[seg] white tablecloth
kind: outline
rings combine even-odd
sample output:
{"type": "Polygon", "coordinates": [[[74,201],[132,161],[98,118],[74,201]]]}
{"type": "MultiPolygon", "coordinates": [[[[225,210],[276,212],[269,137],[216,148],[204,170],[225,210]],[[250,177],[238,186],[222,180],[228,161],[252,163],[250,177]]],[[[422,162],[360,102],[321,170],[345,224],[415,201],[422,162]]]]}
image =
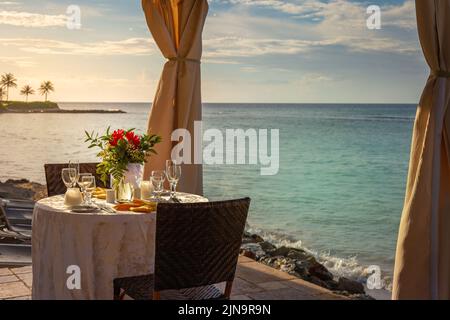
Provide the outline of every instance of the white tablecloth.
{"type": "MultiPolygon", "coordinates": [[[[38,201],[33,213],[32,252],[33,276],[32,299],[113,299],[113,278],[147,274],[153,272],[156,214],[124,213],[110,214],[103,212],[85,214],[73,213],[67,210],[64,205],[63,196],[55,196],[38,201]],[[81,273],[81,289],[69,289],[67,285],[67,279],[73,274],[66,271],[71,266],[79,266],[81,273]]],[[[200,196],[181,194],[179,198],[184,202],[203,202],[208,200],[200,196]]]]}

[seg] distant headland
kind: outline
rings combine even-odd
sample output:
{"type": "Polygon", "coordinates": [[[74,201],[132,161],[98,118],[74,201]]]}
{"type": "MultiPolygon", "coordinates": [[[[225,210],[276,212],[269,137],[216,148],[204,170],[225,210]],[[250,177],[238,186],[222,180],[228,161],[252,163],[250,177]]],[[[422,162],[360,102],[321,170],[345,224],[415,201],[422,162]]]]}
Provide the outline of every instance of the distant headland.
{"type": "Polygon", "coordinates": [[[118,109],[108,109],[104,110],[98,109],[99,110],[92,109],[82,110],[78,110],[60,109],[57,103],[48,101],[43,102],[41,101],[32,102],[14,101],[10,101],[6,102],[0,103],[0,114],[3,113],[75,113],[79,114],[86,113],[126,113],[125,111],[118,109]]]}
{"type": "Polygon", "coordinates": [[[20,91],[21,95],[25,96],[26,100],[24,101],[10,101],[9,98],[10,89],[17,88],[17,78],[11,73],[4,73],[0,79],[0,114],[3,113],[79,113],[125,113],[124,111],[116,109],[104,110],[74,110],[60,109],[57,103],[48,101],[48,95],[56,90],[51,81],[43,81],[38,89],[38,92],[45,97],[45,101],[40,101],[28,102],[29,95],[35,95],[35,90],[29,85],[24,85],[20,91]],[[6,96],[6,100],[2,99],[6,96]]]}

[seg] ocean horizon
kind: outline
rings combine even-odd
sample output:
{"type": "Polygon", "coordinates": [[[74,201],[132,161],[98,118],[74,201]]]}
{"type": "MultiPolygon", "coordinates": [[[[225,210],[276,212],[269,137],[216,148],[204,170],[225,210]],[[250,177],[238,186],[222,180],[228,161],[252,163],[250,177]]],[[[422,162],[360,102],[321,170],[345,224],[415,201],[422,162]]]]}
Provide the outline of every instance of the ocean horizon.
{"type": "MultiPolygon", "coordinates": [[[[371,265],[380,266],[388,290],[392,274],[396,240],[404,197],[412,130],[417,104],[301,103],[204,103],[203,114],[204,129],[280,129],[280,170],[276,176],[261,176],[258,165],[204,165],[204,195],[213,200],[248,196],[253,199],[249,217],[249,230],[260,234],[276,244],[303,248],[315,254],[334,274],[359,279],[366,276],[365,269],[371,265]]],[[[136,128],[140,133],[146,130],[151,103],[60,102],[61,109],[123,109],[127,114],[2,114],[2,135],[5,143],[0,146],[1,180],[23,178],[45,184],[43,163],[65,162],[71,160],[96,161],[96,150],[88,149],[84,139],[84,130],[101,132],[108,128],[136,128]]]]}

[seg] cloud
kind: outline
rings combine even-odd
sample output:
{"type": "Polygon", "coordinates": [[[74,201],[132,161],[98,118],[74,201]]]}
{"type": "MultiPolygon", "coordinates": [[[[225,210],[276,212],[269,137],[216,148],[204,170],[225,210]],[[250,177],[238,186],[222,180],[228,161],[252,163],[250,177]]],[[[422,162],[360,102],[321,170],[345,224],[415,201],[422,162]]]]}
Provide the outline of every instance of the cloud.
{"type": "MultiPolygon", "coordinates": [[[[264,8],[295,16],[299,18],[311,19],[317,21],[321,21],[332,16],[341,19],[343,23],[349,25],[359,18],[365,19],[366,11],[368,4],[353,2],[346,0],[332,0],[328,1],[318,0],[292,0],[288,1],[282,0],[211,0],[210,3],[218,3],[244,7],[255,7],[264,8]]],[[[395,26],[408,29],[414,28],[416,24],[415,20],[414,1],[406,0],[403,4],[397,5],[390,5],[382,6],[382,15],[385,20],[385,24],[391,26],[395,26]]]]}
{"type": "Polygon", "coordinates": [[[0,56],[0,63],[4,63],[10,65],[15,65],[21,68],[26,68],[31,67],[36,65],[35,61],[30,57],[10,57],[0,56]]]}
{"type": "Polygon", "coordinates": [[[304,1],[300,0],[288,2],[292,6],[286,6],[287,1],[275,0],[215,0],[216,3],[225,3],[233,5],[224,13],[219,13],[212,17],[208,25],[212,29],[212,33],[218,40],[226,35],[237,34],[246,39],[241,41],[234,40],[234,47],[222,46],[219,52],[223,54],[245,52],[243,49],[250,47],[252,52],[261,52],[281,54],[297,53],[323,47],[340,46],[351,52],[380,52],[404,54],[415,54],[420,52],[415,31],[416,25],[413,1],[406,1],[402,4],[382,7],[382,30],[369,30],[366,25],[367,14],[366,5],[345,0],[332,0],[325,2],[314,0],[304,1]],[[283,19],[267,14],[257,14],[253,11],[241,10],[246,7],[262,7],[286,13],[287,17],[283,19]],[[254,39],[277,38],[275,42],[254,39]],[[260,46],[264,49],[251,48],[252,45],[260,46]],[[224,25],[230,26],[223,30],[224,25]],[[222,26],[222,33],[218,26],[222,26]]]}
{"type": "Polygon", "coordinates": [[[392,26],[401,28],[409,30],[415,30],[417,25],[416,20],[415,3],[412,1],[406,0],[402,5],[396,6],[390,6],[383,10],[382,11],[382,21],[384,26],[392,26]]]}
{"type": "Polygon", "coordinates": [[[325,5],[322,2],[313,0],[290,1],[274,0],[211,0],[212,3],[218,3],[236,5],[267,8],[289,14],[296,15],[310,14],[319,10],[325,5]]]}
{"type": "Polygon", "coordinates": [[[314,41],[291,39],[282,39],[266,38],[260,39],[236,37],[221,37],[217,38],[204,40],[205,54],[205,58],[225,58],[250,57],[274,54],[297,54],[308,50],[313,47],[334,44],[336,41],[314,41]]]}
{"type": "Polygon", "coordinates": [[[303,76],[298,82],[301,85],[309,85],[313,84],[318,83],[333,81],[333,78],[329,76],[323,74],[317,73],[308,73],[304,75],[303,76]]]}
{"type": "Polygon", "coordinates": [[[36,28],[53,27],[65,27],[66,25],[67,19],[66,15],[52,15],[33,13],[28,12],[10,11],[2,10],[4,11],[0,11],[0,24],[15,26],[28,27],[36,28]]]}
{"type": "MultiPolygon", "coordinates": [[[[263,17],[231,8],[210,17],[205,32],[203,62],[219,64],[239,64],[244,58],[270,56],[292,55],[339,46],[354,52],[383,52],[403,54],[414,54],[420,51],[416,38],[404,39],[389,30],[368,30],[366,26],[366,13],[364,5],[344,0],[332,0],[326,3],[318,0],[299,0],[292,2],[277,0],[213,0],[213,2],[227,3],[236,6],[260,6],[291,14],[308,14],[321,20],[305,24],[298,20],[287,19],[281,20],[277,17],[263,17]],[[223,29],[224,25],[231,26],[223,29]]],[[[151,38],[137,37],[119,40],[107,40],[96,42],[75,42],[47,39],[0,39],[0,45],[16,47],[23,51],[37,54],[110,56],[115,55],[149,55],[159,51],[151,38]]],[[[410,30],[415,28],[414,5],[411,0],[399,5],[387,6],[382,13],[382,27],[410,30]]],[[[29,18],[27,24],[34,25],[29,18]]],[[[20,18],[16,23],[22,25],[20,18]]],[[[36,25],[45,25],[36,21],[36,25]]]]}
{"type": "Polygon", "coordinates": [[[39,54],[72,55],[96,55],[101,56],[124,55],[150,55],[155,49],[153,40],[149,38],[132,38],[115,41],[105,41],[82,43],[54,40],[49,39],[5,38],[0,40],[0,45],[17,47],[23,51],[39,54]]]}

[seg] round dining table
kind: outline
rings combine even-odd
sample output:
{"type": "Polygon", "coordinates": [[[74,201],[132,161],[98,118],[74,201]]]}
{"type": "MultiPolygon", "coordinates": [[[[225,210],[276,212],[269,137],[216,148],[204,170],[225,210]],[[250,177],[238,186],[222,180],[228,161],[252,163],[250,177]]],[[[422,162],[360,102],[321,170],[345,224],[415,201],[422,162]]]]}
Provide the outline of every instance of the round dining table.
{"type": "MultiPolygon", "coordinates": [[[[113,298],[113,282],[115,278],[141,275],[153,273],[154,267],[155,236],[156,224],[156,212],[150,213],[141,213],[104,210],[85,213],[75,213],[64,205],[64,197],[60,195],[43,199],[36,203],[33,214],[32,231],[32,268],[33,272],[32,299],[50,300],[95,299],[109,300],[113,298]]],[[[177,197],[182,203],[207,202],[206,198],[196,195],[181,193],[177,193],[177,197]]],[[[111,206],[103,200],[95,199],[99,207],[111,206]]]]}

